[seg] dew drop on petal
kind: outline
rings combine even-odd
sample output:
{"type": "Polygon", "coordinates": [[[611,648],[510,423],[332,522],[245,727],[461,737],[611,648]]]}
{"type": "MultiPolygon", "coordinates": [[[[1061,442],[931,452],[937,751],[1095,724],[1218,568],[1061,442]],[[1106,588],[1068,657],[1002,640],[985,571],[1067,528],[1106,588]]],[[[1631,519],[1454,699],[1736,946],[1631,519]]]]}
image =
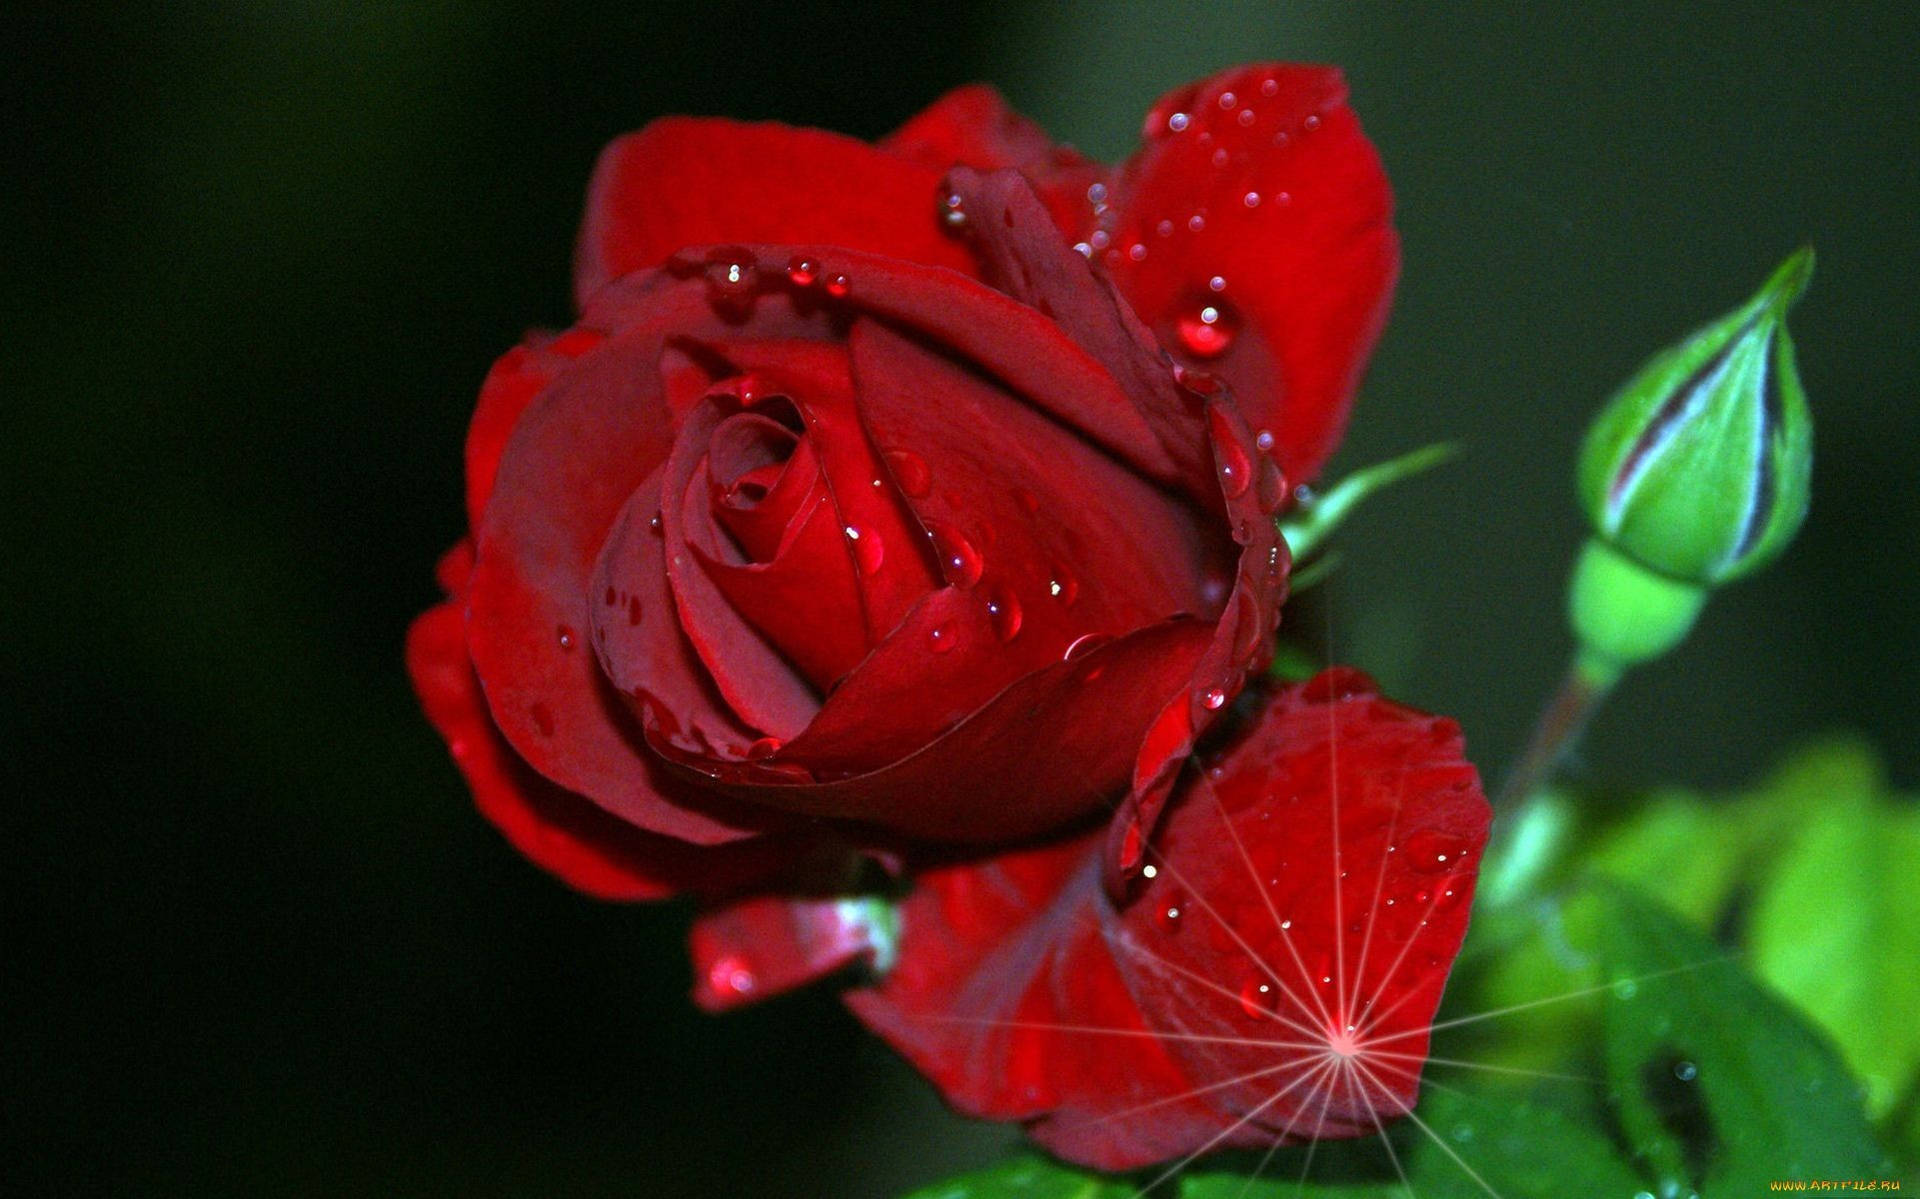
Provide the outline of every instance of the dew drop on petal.
{"type": "Polygon", "coordinates": [[[1208,688],[1201,693],[1200,699],[1203,706],[1209,710],[1217,710],[1224,706],[1227,700],[1227,692],[1222,688],[1217,686],[1208,688]]]}
{"type": "Polygon", "coordinates": [[[786,273],[791,285],[802,288],[812,287],[818,276],[818,264],[812,260],[796,255],[789,259],[786,273]]]}
{"type": "Polygon", "coordinates": [[[1264,513],[1271,514],[1277,511],[1285,500],[1287,492],[1286,479],[1278,466],[1272,459],[1263,456],[1260,461],[1257,478],[1257,497],[1260,508],[1264,513]]]}
{"type": "Polygon", "coordinates": [[[1270,430],[1260,429],[1256,436],[1256,447],[1263,452],[1270,452],[1275,444],[1275,436],[1270,430]]]}
{"type": "Polygon", "coordinates": [[[1208,278],[1207,286],[1210,291],[1217,293],[1224,291],[1226,286],[1226,279],[1220,275],[1215,275],[1208,278]]]}
{"type": "Polygon", "coordinates": [[[575,632],[570,626],[562,625],[557,628],[557,642],[562,651],[570,651],[575,647],[577,639],[575,632]]]}
{"type": "Polygon", "coordinates": [[[1156,903],[1152,911],[1154,922],[1163,933],[1176,933],[1181,926],[1182,909],[1178,903],[1164,900],[1156,903]]]}
{"type": "Polygon", "coordinates": [[[1077,578],[1070,572],[1062,568],[1055,568],[1051,573],[1048,587],[1049,595],[1065,606],[1072,606],[1079,595],[1079,584],[1077,578]]]}
{"type": "Polygon", "coordinates": [[[1308,132],[1312,132],[1319,129],[1322,123],[1320,115],[1315,114],[1310,114],[1303,120],[1303,128],[1308,132]]]}
{"type": "Polygon", "coordinates": [[[931,484],[931,472],[922,456],[911,450],[893,450],[884,455],[889,470],[902,493],[911,498],[920,498],[928,494],[931,484]]]}
{"type": "Polygon", "coordinates": [[[987,602],[988,617],[995,634],[1002,642],[1010,641],[1020,633],[1023,620],[1023,612],[1018,598],[1010,588],[1000,585],[991,589],[987,602]]]}
{"type": "Polygon", "coordinates": [[[824,289],[827,295],[836,299],[845,298],[851,291],[851,282],[845,274],[836,273],[827,277],[824,284],[824,289]]]}
{"type": "Polygon", "coordinates": [[[1225,352],[1232,346],[1238,331],[1238,316],[1224,300],[1214,299],[1186,310],[1176,320],[1176,336],[1181,348],[1196,358],[1211,359],[1225,352]]]}
{"type": "Polygon", "coordinates": [[[1196,213],[1191,216],[1187,223],[1189,231],[1197,233],[1203,231],[1206,226],[1205,218],[1202,214],[1196,213]]]}
{"type": "Polygon", "coordinates": [[[1251,464],[1232,427],[1218,406],[1208,410],[1217,469],[1223,492],[1228,499],[1236,499],[1245,494],[1251,484],[1251,464]]]}
{"type": "Polygon", "coordinates": [[[849,524],[843,530],[852,548],[856,562],[862,574],[871,575],[879,571],[884,560],[885,547],[879,535],[871,530],[865,530],[849,524]]]}
{"type": "Polygon", "coordinates": [[[1184,131],[1189,127],[1190,121],[1189,115],[1183,112],[1176,112],[1168,116],[1166,123],[1168,130],[1174,133],[1179,133],[1184,131]]]}
{"type": "Polygon", "coordinates": [[[770,757],[777,753],[783,746],[782,740],[774,737],[762,737],[752,742],[747,749],[745,756],[750,760],[762,760],[770,757]]]}
{"type": "Polygon", "coordinates": [[[1074,639],[1066,648],[1063,654],[1063,660],[1070,661],[1083,656],[1114,639],[1109,635],[1096,633],[1089,633],[1074,639]]]}
{"type": "Polygon", "coordinates": [[[932,520],[925,522],[940,570],[949,584],[968,589],[979,582],[984,564],[979,553],[971,542],[956,529],[942,522],[932,520]]]}
{"type": "Polygon", "coordinates": [[[954,623],[950,621],[945,621],[935,625],[928,633],[929,646],[934,654],[946,654],[953,649],[957,641],[957,632],[954,623]]]}

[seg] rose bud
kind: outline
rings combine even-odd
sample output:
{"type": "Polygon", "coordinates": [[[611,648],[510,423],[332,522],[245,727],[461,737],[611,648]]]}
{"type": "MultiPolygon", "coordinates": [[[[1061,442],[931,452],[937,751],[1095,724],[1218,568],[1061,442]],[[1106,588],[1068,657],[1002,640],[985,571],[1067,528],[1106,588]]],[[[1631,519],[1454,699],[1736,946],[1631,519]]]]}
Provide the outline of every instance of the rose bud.
{"type": "Polygon", "coordinates": [[[1812,277],[1813,252],[1806,247],[1787,259],[1748,302],[1655,356],[1625,385],[1596,420],[1585,442],[1578,473],[1581,501],[1597,533],[1613,547],[1660,572],[1686,582],[1713,585],[1751,572],[1776,557],[1799,529],[1808,505],[1812,427],[1785,317],[1812,277]]]}
{"type": "Polygon", "coordinates": [[[1578,470],[1579,497],[1595,532],[1576,571],[1571,598],[1573,621],[1599,676],[1658,655],[1686,636],[1710,588],[1756,570],[1779,555],[1805,519],[1809,493],[1813,430],[1785,316],[1811,279],[1813,252],[1806,247],[1788,258],[1748,302],[1655,356],[1625,385],[1596,420],[1585,442],[1578,470]]]}

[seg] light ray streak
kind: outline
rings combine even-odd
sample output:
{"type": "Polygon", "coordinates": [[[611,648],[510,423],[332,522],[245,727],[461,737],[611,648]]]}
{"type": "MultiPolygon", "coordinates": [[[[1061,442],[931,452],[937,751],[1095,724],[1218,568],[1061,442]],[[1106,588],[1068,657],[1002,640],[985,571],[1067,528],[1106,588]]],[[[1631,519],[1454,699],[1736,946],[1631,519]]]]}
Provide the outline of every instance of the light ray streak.
{"type": "Polygon", "coordinates": [[[1143,1199],[1157,1186],[1182,1170],[1247,1124],[1251,1122],[1262,1112],[1313,1076],[1308,1073],[1279,1090],[1243,1115],[1232,1124],[1219,1132],[1198,1148],[1156,1176],[1136,1193],[1133,1199],[1143,1199]]]}

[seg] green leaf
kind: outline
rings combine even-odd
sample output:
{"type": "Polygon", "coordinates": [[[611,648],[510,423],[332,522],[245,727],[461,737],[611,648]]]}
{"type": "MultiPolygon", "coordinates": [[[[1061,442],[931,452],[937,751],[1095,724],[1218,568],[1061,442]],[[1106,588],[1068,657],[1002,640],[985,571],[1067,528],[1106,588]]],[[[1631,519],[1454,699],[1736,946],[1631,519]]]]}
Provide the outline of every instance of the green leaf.
{"type": "MultiPolygon", "coordinates": [[[[1547,1100],[1484,1092],[1430,1091],[1410,1118],[1392,1127],[1390,1136],[1412,1192],[1421,1199],[1485,1199],[1488,1188],[1509,1199],[1580,1194],[1613,1195],[1626,1199],[1645,1186],[1600,1129],[1584,1095],[1576,1088],[1547,1100]]],[[[1304,1186],[1305,1148],[1293,1148],[1274,1156],[1251,1181],[1247,1171],[1209,1170],[1188,1175],[1179,1199],[1293,1199],[1297,1192],[1301,1199],[1405,1199],[1407,1191],[1376,1139],[1321,1145],[1304,1186]]]]}
{"type": "Polygon", "coordinates": [[[1809,822],[1782,851],[1780,864],[1756,895],[1752,907],[1750,941],[1756,974],[1791,998],[1831,1033],[1846,1059],[1868,1085],[1870,1109],[1877,1115],[1889,1110],[1920,1063],[1920,886],[1920,812],[1875,803],[1869,794],[1836,795],[1819,821],[1809,822]]]}
{"type": "Polygon", "coordinates": [[[1124,1179],[1094,1174],[1029,1153],[992,1167],[914,1191],[907,1199],[1132,1199],[1138,1188],[1124,1179]]]}
{"type": "Polygon", "coordinates": [[[1603,1004],[1606,1067],[1620,1126],[1643,1161],[1661,1180],[1653,1193],[1702,1191],[1715,1197],[1763,1193],[1769,1180],[1888,1177],[1889,1164],[1876,1146],[1855,1084],[1832,1045],[1674,914],[1621,887],[1602,892],[1609,918],[1601,924],[1601,955],[1613,985],[1603,1004]]]}

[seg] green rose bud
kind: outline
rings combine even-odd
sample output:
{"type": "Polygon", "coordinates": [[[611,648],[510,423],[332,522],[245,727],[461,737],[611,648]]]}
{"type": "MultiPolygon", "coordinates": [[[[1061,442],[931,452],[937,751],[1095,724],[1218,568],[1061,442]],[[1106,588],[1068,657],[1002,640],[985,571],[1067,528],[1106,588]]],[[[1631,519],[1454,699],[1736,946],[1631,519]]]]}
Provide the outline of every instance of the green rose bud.
{"type": "Polygon", "coordinates": [[[1790,257],[1746,304],[1654,356],[1617,394],[1590,429],[1577,474],[1581,501],[1600,539],[1623,555],[1679,582],[1709,587],[1753,571],[1781,553],[1803,522],[1808,504],[1812,429],[1785,314],[1807,285],[1815,262],[1811,248],[1803,248],[1790,257]]]}

